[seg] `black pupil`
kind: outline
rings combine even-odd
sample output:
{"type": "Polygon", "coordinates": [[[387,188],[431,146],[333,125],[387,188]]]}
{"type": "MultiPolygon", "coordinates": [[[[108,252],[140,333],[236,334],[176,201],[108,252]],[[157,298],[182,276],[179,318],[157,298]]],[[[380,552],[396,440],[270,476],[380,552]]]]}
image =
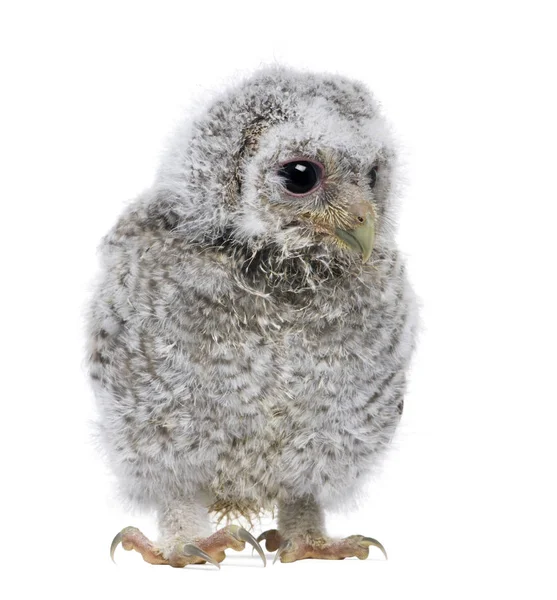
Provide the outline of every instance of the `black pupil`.
{"type": "Polygon", "coordinates": [[[295,194],[305,194],[311,191],[318,184],[320,175],[318,167],[314,163],[307,161],[295,161],[284,164],[277,173],[284,179],[284,185],[289,192],[295,194]]]}
{"type": "Polygon", "coordinates": [[[377,167],[373,167],[370,172],[369,176],[370,182],[370,187],[372,188],[375,186],[377,177],[377,167]]]}

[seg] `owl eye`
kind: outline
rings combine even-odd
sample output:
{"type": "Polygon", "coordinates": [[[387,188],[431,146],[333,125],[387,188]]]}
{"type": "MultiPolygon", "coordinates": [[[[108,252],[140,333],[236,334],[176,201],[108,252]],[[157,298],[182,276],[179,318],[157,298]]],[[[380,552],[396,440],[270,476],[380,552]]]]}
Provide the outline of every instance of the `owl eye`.
{"type": "Polygon", "coordinates": [[[286,191],[293,195],[300,196],[308,194],[318,188],[321,183],[323,176],[323,168],[317,163],[305,160],[295,160],[283,164],[278,171],[278,175],[282,178],[286,191]]]}
{"type": "Polygon", "coordinates": [[[370,188],[374,188],[376,183],[377,177],[377,173],[378,169],[375,165],[371,170],[369,174],[369,182],[370,188]]]}

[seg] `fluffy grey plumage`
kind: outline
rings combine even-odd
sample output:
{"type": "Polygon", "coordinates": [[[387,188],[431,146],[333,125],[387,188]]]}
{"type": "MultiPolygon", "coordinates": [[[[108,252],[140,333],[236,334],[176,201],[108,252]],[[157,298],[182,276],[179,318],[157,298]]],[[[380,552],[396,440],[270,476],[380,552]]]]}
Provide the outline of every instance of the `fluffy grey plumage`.
{"type": "Polygon", "coordinates": [[[414,300],[394,238],[395,152],[389,131],[374,99],[361,84],[341,77],[276,69],[264,69],[216,99],[203,114],[187,122],[176,135],[151,189],[131,204],[102,242],[102,273],[89,316],[90,375],[98,402],[100,433],[111,464],[125,493],[134,501],[157,510],[161,526],[160,555],[168,559],[179,543],[198,540],[209,533],[207,510],[247,514],[279,505],[279,532],[283,538],[323,536],[322,509],[349,497],[391,438],[402,413],[406,374],[414,345],[416,317],[414,300]],[[324,166],[324,183],[313,192],[301,197],[289,195],[277,170],[286,160],[306,158],[324,166]],[[355,228],[359,205],[371,207],[375,224],[375,244],[369,262],[335,235],[335,227],[355,228]],[[377,182],[372,188],[369,170],[376,166],[377,182]]]}

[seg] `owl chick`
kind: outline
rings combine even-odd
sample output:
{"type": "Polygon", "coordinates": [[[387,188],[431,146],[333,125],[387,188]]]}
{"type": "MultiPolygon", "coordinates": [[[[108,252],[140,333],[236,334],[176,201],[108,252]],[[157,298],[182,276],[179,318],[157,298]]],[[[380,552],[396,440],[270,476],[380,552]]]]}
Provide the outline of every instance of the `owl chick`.
{"type": "Polygon", "coordinates": [[[388,128],[373,97],[362,84],[336,75],[303,73],[283,68],[266,68],[221,95],[201,114],[189,120],[175,135],[152,187],[130,205],[101,243],[102,271],[88,318],[88,368],[98,405],[100,438],[125,496],[157,513],[161,538],[154,544],[133,526],[123,529],[112,542],[111,555],[119,544],[139,552],[147,562],[181,567],[194,563],[223,561],[226,548],[242,549],[248,541],[266,561],[260,541],[284,563],[306,558],[366,558],[372,545],[384,550],[378,541],[358,534],[335,540],[325,535],[324,510],[349,498],[389,443],[402,413],[407,370],[415,343],[416,315],[414,298],[394,237],[396,152],[388,128]],[[255,536],[229,521],[278,508],[278,528],[255,536]],[[211,534],[210,514],[227,517],[228,525],[211,534]]]}

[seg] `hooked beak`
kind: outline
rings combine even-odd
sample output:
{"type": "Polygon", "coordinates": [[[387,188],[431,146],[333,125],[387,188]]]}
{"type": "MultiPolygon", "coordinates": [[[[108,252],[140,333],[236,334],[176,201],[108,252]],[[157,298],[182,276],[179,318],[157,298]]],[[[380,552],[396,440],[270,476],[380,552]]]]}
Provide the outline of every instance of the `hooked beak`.
{"type": "Polygon", "coordinates": [[[365,263],[369,260],[373,249],[375,236],[375,221],[372,207],[368,205],[369,210],[361,210],[362,206],[358,207],[358,218],[361,223],[351,230],[335,227],[335,234],[349,247],[356,251],[361,252],[362,258],[362,262],[365,263]]]}

